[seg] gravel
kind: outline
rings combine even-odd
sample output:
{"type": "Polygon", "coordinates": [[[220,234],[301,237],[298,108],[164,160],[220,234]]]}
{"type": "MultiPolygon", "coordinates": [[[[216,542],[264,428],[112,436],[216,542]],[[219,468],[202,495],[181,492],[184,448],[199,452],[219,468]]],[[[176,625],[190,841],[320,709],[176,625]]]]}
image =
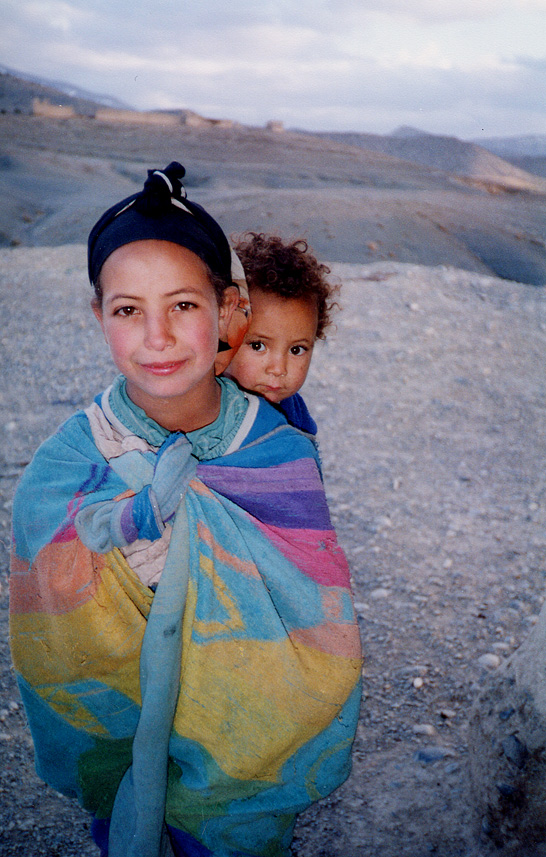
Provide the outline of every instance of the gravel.
{"type": "MultiPolygon", "coordinates": [[[[328,496],[335,525],[350,562],[365,655],[363,700],[351,779],[331,797],[302,815],[293,848],[296,857],[420,857],[426,855],[479,857],[497,854],[475,816],[469,785],[468,718],[480,679],[494,670],[519,646],[535,623],[543,602],[546,502],[544,469],[546,389],[542,362],[546,343],[546,303],[543,289],[455,269],[383,262],[369,265],[335,264],[334,273],[343,284],[340,312],[330,338],[318,346],[304,393],[317,422],[328,496]]],[[[59,423],[108,384],[114,372],[90,307],[83,245],[0,250],[1,345],[5,370],[0,380],[1,430],[4,436],[0,491],[0,620],[0,852],[4,857],[98,855],[89,838],[87,817],[78,807],[40,782],[33,771],[32,747],[9,659],[7,639],[7,572],[11,499],[16,481],[37,446],[59,423]]]]}

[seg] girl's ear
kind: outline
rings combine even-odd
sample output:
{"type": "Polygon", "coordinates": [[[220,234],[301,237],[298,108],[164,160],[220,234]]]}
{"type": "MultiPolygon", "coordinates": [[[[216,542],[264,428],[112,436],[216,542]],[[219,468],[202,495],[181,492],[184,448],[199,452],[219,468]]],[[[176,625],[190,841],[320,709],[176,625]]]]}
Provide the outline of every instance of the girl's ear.
{"type": "Polygon", "coordinates": [[[234,286],[230,286],[223,291],[223,301],[219,309],[219,337],[223,340],[227,339],[227,332],[231,319],[239,301],[239,290],[234,286]]]}
{"type": "Polygon", "coordinates": [[[95,316],[97,319],[104,334],[103,317],[102,306],[100,301],[96,297],[91,300],[91,307],[95,316]]]}

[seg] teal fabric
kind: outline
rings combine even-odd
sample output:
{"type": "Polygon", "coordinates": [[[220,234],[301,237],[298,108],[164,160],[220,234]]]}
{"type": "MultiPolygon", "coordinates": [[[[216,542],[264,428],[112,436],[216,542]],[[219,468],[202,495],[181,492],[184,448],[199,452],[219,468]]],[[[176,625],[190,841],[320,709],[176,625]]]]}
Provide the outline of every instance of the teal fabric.
{"type": "MultiPolygon", "coordinates": [[[[221,388],[221,402],[220,413],[214,422],[202,428],[186,434],[192,444],[195,457],[201,460],[208,460],[222,456],[229,447],[243,420],[248,407],[248,401],[243,393],[232,380],[220,376],[216,380],[221,388]]],[[[108,401],[114,415],[134,434],[144,438],[151,445],[159,448],[171,433],[149,417],[144,410],[132,402],[127,393],[125,376],[118,375],[112,385],[108,401]]]]}

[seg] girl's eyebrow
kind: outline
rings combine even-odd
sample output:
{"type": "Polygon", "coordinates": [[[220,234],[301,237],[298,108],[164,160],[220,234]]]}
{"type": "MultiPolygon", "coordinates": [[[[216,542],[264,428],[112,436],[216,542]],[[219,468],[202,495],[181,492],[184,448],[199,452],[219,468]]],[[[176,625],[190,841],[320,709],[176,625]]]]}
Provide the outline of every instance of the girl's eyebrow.
{"type": "MultiPolygon", "coordinates": [[[[188,286],[166,293],[162,296],[168,298],[180,295],[190,295],[201,294],[200,288],[188,286]]],[[[136,301],[141,300],[146,296],[139,295],[123,294],[114,294],[106,300],[111,303],[117,300],[129,300],[136,301]]]]}
{"type": "Polygon", "coordinates": [[[165,294],[164,297],[173,297],[177,295],[184,294],[191,294],[189,295],[198,294],[202,294],[202,290],[197,287],[187,286],[189,287],[184,287],[165,294]]]}

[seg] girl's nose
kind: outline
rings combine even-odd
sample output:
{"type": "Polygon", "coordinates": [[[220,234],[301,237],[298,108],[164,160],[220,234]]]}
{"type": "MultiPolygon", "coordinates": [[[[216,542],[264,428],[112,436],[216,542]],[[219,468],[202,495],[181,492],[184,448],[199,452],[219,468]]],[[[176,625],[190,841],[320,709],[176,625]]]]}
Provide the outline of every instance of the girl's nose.
{"type": "Polygon", "coordinates": [[[162,315],[149,317],[146,322],[145,339],[146,347],[155,350],[160,351],[174,343],[174,338],[168,318],[162,315]]]}

